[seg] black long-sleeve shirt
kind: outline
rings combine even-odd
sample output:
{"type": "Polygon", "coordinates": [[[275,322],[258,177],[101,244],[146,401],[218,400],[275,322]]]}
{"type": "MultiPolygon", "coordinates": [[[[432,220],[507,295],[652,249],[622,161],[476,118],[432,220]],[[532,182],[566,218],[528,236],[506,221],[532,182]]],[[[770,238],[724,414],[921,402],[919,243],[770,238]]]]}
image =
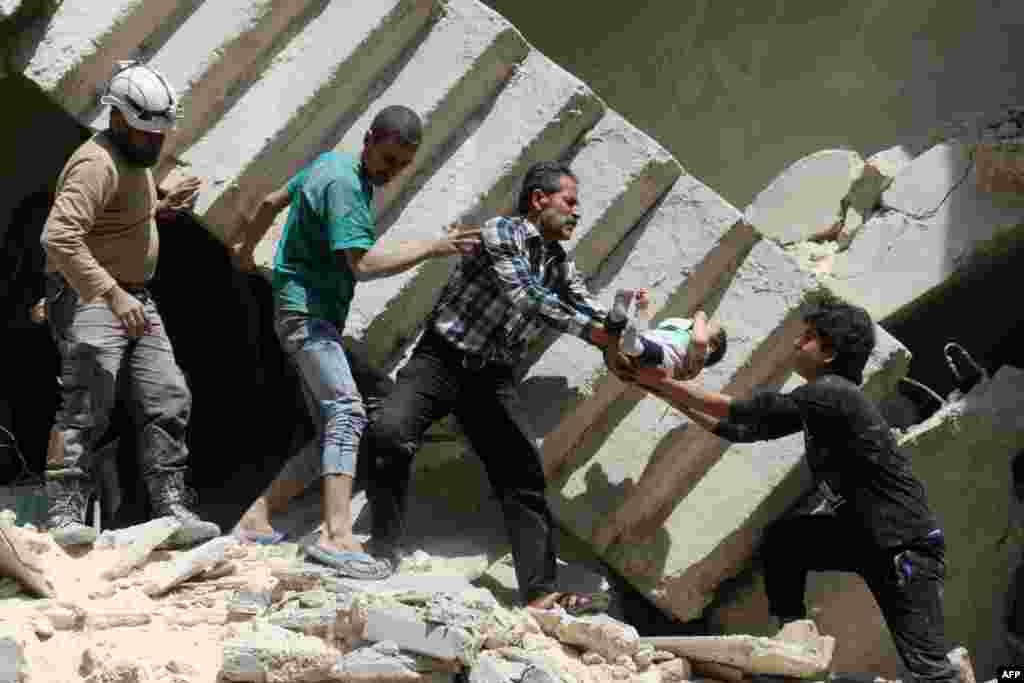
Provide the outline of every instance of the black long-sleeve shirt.
{"type": "Polygon", "coordinates": [[[924,487],[911,471],[907,457],[897,446],[888,425],[878,410],[854,383],[838,375],[827,374],[786,394],[775,392],[760,393],[747,400],[735,400],[730,405],[728,417],[720,421],[714,431],[716,435],[733,442],[749,442],[774,439],[804,430],[807,462],[816,480],[823,480],[846,501],[837,511],[866,530],[874,542],[884,548],[903,546],[922,539],[939,526],[927,503],[924,487]]]}

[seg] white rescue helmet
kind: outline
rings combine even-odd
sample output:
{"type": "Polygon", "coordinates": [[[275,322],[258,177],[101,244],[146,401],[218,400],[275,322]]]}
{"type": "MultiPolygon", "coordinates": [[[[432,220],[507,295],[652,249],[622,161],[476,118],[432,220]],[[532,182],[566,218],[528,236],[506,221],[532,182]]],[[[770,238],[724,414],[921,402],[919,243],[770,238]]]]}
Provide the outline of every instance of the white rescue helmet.
{"type": "Polygon", "coordinates": [[[155,133],[164,133],[174,129],[179,115],[179,105],[176,91],[159,72],[139,61],[119,61],[101,99],[101,103],[109,105],[119,110],[132,128],[155,133]]]}

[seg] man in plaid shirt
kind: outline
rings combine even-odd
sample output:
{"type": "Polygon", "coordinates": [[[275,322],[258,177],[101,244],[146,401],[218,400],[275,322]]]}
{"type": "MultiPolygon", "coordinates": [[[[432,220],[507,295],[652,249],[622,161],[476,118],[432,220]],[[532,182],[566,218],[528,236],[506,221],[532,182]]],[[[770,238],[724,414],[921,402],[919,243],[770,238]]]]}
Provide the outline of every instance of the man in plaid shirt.
{"type": "Polygon", "coordinates": [[[401,536],[411,464],[427,429],[435,422],[454,412],[479,458],[485,463],[491,485],[500,499],[511,543],[522,600],[533,607],[550,607],[557,603],[575,614],[606,607],[603,597],[556,593],[556,568],[552,517],[545,498],[545,481],[538,451],[509,414],[515,398],[516,368],[529,344],[547,328],[570,334],[606,351],[606,361],[615,369],[623,362],[611,335],[604,330],[606,312],[594,302],[560,242],[570,239],[578,220],[577,179],[566,165],[544,161],[528,169],[519,197],[517,216],[493,218],[482,227],[483,248],[461,260],[427,320],[426,329],[408,363],[399,371],[394,389],[384,401],[366,433],[372,462],[368,496],[372,511],[374,545],[392,553],[401,536]]]}

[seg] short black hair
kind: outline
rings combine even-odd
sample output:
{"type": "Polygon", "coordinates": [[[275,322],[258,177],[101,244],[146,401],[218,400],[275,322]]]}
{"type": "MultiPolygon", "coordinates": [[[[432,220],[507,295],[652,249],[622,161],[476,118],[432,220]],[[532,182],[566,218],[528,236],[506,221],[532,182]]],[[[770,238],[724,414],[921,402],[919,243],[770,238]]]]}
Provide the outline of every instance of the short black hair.
{"type": "Polygon", "coordinates": [[[724,327],[719,327],[716,333],[709,340],[713,346],[709,351],[705,360],[705,367],[709,367],[718,363],[724,356],[726,352],[728,343],[727,333],[724,327]]]}
{"type": "Polygon", "coordinates": [[[567,164],[555,161],[546,161],[536,163],[529,168],[524,178],[518,199],[517,208],[519,215],[524,216],[529,213],[531,196],[535,190],[540,190],[546,194],[557,193],[561,188],[561,177],[566,176],[576,181],[576,177],[567,164]]]}
{"type": "Polygon", "coordinates": [[[378,140],[394,136],[399,143],[406,145],[418,145],[422,139],[422,121],[418,114],[411,109],[401,105],[391,105],[378,112],[371,123],[370,132],[378,140]]]}
{"type": "Polygon", "coordinates": [[[869,313],[864,309],[827,295],[815,303],[804,313],[803,321],[814,328],[834,357],[826,371],[846,378],[858,385],[863,382],[863,370],[876,344],[875,327],[869,313]]]}

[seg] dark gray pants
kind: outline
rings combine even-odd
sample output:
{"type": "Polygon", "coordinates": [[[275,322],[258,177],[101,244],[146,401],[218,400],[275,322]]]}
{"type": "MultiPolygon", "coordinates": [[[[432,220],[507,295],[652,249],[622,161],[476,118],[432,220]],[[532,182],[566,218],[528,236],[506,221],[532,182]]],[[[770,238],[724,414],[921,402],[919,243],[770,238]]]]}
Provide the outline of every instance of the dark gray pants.
{"type": "Polygon", "coordinates": [[[804,601],[807,573],[811,571],[854,571],[864,579],[878,604],[904,664],[917,681],[950,682],[957,680],[957,673],[945,655],[949,649],[945,641],[942,590],[946,570],[944,558],[945,548],[940,535],[934,539],[922,539],[903,548],[881,548],[869,541],[865,531],[837,515],[805,515],[781,520],[768,529],[763,546],[766,591],[772,615],[784,620],[807,617],[804,601]]]}
{"type": "Polygon", "coordinates": [[[512,417],[513,402],[517,401],[513,368],[491,364],[476,367],[464,362],[467,357],[434,333],[426,332],[406,365],[398,373],[396,385],[369,423],[366,435],[371,470],[367,490],[372,516],[374,540],[387,544],[398,542],[403,531],[412,462],[426,432],[433,423],[452,413],[457,417],[473,449],[484,465],[491,485],[500,501],[514,560],[521,597],[524,603],[555,592],[556,564],[553,521],[545,496],[545,481],[539,453],[512,417]]]}
{"type": "Polygon", "coordinates": [[[126,401],[140,430],[138,460],[142,476],[183,471],[189,454],[185,441],[191,406],[191,395],[184,376],[175,359],[171,344],[154,301],[144,288],[129,292],[143,303],[146,322],[145,333],[133,340],[105,302],[82,304],[76,291],[59,276],[53,274],[48,281],[47,311],[50,327],[61,357],[61,404],[57,412],[46,465],[48,471],[80,472],[84,475],[91,474],[95,447],[107,431],[119,391],[126,391],[126,401]]]}

